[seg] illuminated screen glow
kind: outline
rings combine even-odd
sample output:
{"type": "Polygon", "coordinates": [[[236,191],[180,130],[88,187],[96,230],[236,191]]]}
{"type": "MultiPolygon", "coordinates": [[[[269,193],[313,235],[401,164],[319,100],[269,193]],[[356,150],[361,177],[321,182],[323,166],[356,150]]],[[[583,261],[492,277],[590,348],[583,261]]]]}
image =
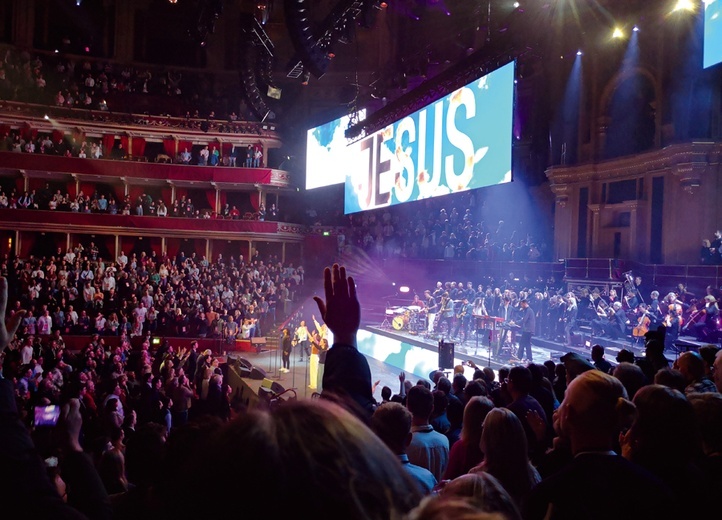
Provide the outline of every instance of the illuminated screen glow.
{"type": "Polygon", "coordinates": [[[705,0],[704,46],[703,67],[707,68],[722,62],[722,0],[705,0]]]}
{"type": "MultiPolygon", "coordinates": [[[[306,168],[306,190],[339,184],[343,184],[346,176],[348,145],[349,141],[345,136],[345,132],[348,127],[351,116],[347,115],[307,131],[306,168]]],[[[366,112],[364,108],[358,112],[357,121],[365,120],[366,112]]]]}
{"type": "Polygon", "coordinates": [[[345,185],[345,214],[352,213],[475,189],[511,181],[514,86],[515,66],[512,62],[480,78],[390,125],[350,145],[350,166],[345,185]]]}

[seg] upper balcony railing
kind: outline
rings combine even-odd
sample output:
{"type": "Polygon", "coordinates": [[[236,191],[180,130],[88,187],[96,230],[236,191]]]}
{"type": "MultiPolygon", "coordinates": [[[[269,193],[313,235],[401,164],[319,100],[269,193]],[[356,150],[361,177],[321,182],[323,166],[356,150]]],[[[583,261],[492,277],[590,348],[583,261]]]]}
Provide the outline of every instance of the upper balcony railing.
{"type": "MultiPolygon", "coordinates": [[[[63,180],[68,183],[74,180],[95,183],[100,182],[110,184],[181,186],[212,190],[239,190],[256,189],[262,186],[278,188],[290,188],[291,180],[289,172],[268,168],[255,168],[166,164],[102,159],[98,160],[25,153],[0,152],[0,176],[38,178],[48,180],[63,180]]],[[[18,187],[18,191],[24,191],[24,187],[18,187]]]]}

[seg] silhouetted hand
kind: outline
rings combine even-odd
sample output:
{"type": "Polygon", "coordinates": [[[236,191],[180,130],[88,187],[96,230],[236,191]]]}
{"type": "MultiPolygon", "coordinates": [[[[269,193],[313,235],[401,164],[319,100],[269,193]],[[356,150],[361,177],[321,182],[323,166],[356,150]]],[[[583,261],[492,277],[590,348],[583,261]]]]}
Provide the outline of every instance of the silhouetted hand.
{"type": "Polygon", "coordinates": [[[345,267],[334,264],[332,268],[325,268],[324,275],[325,303],[320,297],[314,297],[323,320],[332,332],[336,342],[356,346],[356,334],[360,325],[360,307],[357,297],[355,283],[352,277],[347,277],[345,267]]]}
{"type": "Polygon", "coordinates": [[[13,314],[13,315],[8,321],[6,318],[8,291],[8,284],[6,278],[0,276],[0,317],[3,319],[0,319],[0,353],[4,350],[14,338],[16,332],[19,327],[22,320],[25,315],[25,310],[21,310],[13,314]]]}

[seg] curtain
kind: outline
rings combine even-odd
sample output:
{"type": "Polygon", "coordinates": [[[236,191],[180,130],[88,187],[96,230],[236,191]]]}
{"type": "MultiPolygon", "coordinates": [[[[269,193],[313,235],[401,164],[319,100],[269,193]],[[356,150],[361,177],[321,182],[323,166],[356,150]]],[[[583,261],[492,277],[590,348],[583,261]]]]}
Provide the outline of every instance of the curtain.
{"type": "Polygon", "coordinates": [[[96,190],[96,185],[92,183],[84,182],[81,181],[79,185],[80,191],[82,191],[85,196],[92,196],[93,194],[96,190]]]}
{"type": "Polygon", "coordinates": [[[60,130],[56,129],[52,131],[52,135],[51,138],[54,143],[56,143],[63,140],[64,138],[64,133],[60,130]]]}
{"type": "MultiPolygon", "coordinates": [[[[206,197],[211,209],[216,212],[215,201],[215,195],[216,191],[214,190],[206,190],[205,193],[206,197]]],[[[221,209],[223,208],[219,208],[217,209],[221,209]]]]}
{"type": "MultiPolygon", "coordinates": [[[[144,156],[144,153],[146,145],[146,139],[139,137],[133,137],[132,146],[132,156],[136,157],[140,157],[144,156]]],[[[169,156],[174,157],[174,154],[169,156]]]]}
{"type": "Polygon", "coordinates": [[[222,143],[221,148],[221,156],[225,157],[230,156],[233,147],[233,143],[222,143]]]}
{"type": "MultiPolygon", "coordinates": [[[[114,184],[113,187],[116,203],[119,205],[124,201],[125,195],[125,187],[123,184],[117,185],[119,184],[114,184]]],[[[120,212],[122,208],[122,207],[119,206],[119,213],[120,212]]]]}
{"type": "Polygon", "coordinates": [[[260,192],[256,191],[251,193],[250,194],[250,199],[251,205],[254,210],[254,211],[258,211],[260,206],[260,192]]]}
{"type": "Polygon", "coordinates": [[[130,155],[129,144],[129,140],[127,136],[121,136],[120,139],[120,143],[122,146],[124,150],[126,155],[130,155]]]}
{"type": "MultiPolygon", "coordinates": [[[[176,140],[171,138],[167,138],[163,140],[164,151],[170,158],[175,158],[176,154],[176,140]]],[[[179,152],[183,149],[179,146],[178,148],[179,152]]]]}
{"type": "Polygon", "coordinates": [[[102,139],[102,148],[103,146],[102,152],[104,157],[107,158],[111,155],[115,142],[115,136],[111,134],[103,134],[102,139]]]}
{"type": "Polygon", "coordinates": [[[66,187],[66,191],[69,196],[74,197],[77,195],[76,190],[76,183],[73,181],[71,181],[67,183],[66,187]]]}

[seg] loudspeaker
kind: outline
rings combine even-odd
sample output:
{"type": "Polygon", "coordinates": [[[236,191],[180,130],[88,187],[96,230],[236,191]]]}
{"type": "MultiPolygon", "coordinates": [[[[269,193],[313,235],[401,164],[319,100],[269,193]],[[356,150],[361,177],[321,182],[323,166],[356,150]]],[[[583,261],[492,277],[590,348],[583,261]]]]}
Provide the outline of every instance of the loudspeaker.
{"type": "Polygon", "coordinates": [[[242,357],[241,356],[238,360],[239,366],[245,367],[249,370],[253,367],[253,363],[248,360],[242,357]]]}
{"type": "Polygon", "coordinates": [[[280,384],[278,382],[274,381],[271,386],[271,389],[274,394],[280,394],[284,392],[285,392],[285,388],[280,384]]]}
{"type": "Polygon", "coordinates": [[[454,343],[450,343],[440,340],[438,346],[438,364],[439,368],[444,369],[451,369],[454,367],[455,345],[454,343]]]}
{"type": "Polygon", "coordinates": [[[265,370],[259,367],[255,366],[254,365],[251,369],[249,378],[256,380],[262,380],[266,378],[267,376],[265,370]]]}

